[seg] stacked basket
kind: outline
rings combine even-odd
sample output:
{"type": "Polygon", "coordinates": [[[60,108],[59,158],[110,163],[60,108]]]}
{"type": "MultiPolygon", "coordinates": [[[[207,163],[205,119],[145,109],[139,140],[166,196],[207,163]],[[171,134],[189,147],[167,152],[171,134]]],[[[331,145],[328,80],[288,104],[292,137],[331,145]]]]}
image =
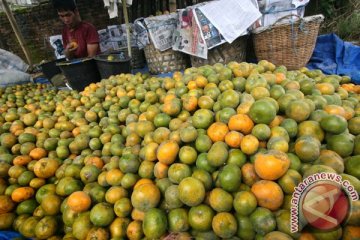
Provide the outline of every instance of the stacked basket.
{"type": "Polygon", "coordinates": [[[145,51],[145,55],[149,69],[150,73],[157,74],[178,71],[186,69],[190,65],[190,61],[188,55],[169,49],[164,51],[160,51],[156,49],[152,42],[146,46],[144,50],[145,51]]]}
{"type": "Polygon", "coordinates": [[[284,65],[290,70],[298,69],[305,66],[310,59],[316,44],[316,38],[317,38],[320,25],[324,18],[322,15],[318,15],[301,18],[296,15],[290,15],[280,19],[271,26],[258,28],[253,31],[253,39],[256,56],[258,60],[267,60],[277,65],[284,65]],[[290,19],[290,21],[282,22],[280,21],[290,19]],[[294,22],[293,18],[297,19],[294,22]]]}
{"type": "Polygon", "coordinates": [[[216,63],[221,63],[225,64],[234,61],[240,62],[245,61],[246,57],[246,36],[242,36],[244,37],[240,37],[230,44],[231,43],[225,43],[208,51],[208,59],[205,59],[194,56],[191,56],[191,65],[194,67],[198,67],[204,65],[212,65],[216,63]]]}
{"type": "MultiPolygon", "coordinates": [[[[144,50],[136,46],[132,46],[131,49],[131,55],[132,53],[131,59],[131,63],[132,69],[137,69],[144,68],[145,64],[145,61],[144,50]]],[[[128,48],[126,47],[122,47],[124,48],[121,48],[117,51],[124,52],[127,57],[128,55],[128,48]]]]}

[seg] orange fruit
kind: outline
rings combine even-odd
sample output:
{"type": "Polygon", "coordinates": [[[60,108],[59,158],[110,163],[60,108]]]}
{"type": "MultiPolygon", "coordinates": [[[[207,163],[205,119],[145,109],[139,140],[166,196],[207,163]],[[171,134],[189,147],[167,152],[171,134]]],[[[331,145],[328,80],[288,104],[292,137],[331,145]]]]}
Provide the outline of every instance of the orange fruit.
{"type": "Polygon", "coordinates": [[[285,194],[292,194],[295,190],[294,188],[298,186],[302,180],[302,177],[300,173],[295,170],[291,169],[287,169],[289,170],[280,178],[279,178],[278,182],[282,189],[285,194]]]}
{"type": "Polygon", "coordinates": [[[251,163],[245,163],[241,168],[242,180],[246,185],[251,186],[260,179],[258,175],[257,175],[253,164],[251,163]]]}
{"type": "Polygon", "coordinates": [[[311,113],[311,109],[308,103],[303,100],[299,99],[301,100],[295,100],[290,102],[286,109],[286,116],[290,118],[296,120],[294,121],[300,122],[304,121],[309,118],[309,117],[311,113]]]}
{"type": "Polygon", "coordinates": [[[252,185],[251,190],[251,191],[255,196],[257,199],[258,205],[273,211],[279,209],[280,207],[283,203],[284,195],[282,190],[280,186],[276,183],[272,181],[266,180],[260,180],[252,185]]]}
{"type": "Polygon", "coordinates": [[[296,155],[300,158],[301,161],[306,162],[310,162],[316,160],[320,155],[320,141],[316,138],[306,135],[308,136],[303,136],[297,139],[294,146],[296,155]]]}
{"type": "Polygon", "coordinates": [[[241,143],[240,148],[241,146],[241,151],[245,153],[246,154],[250,155],[255,153],[258,149],[259,145],[259,143],[258,139],[254,136],[250,134],[243,137],[241,143]]]}
{"type": "Polygon", "coordinates": [[[169,231],[172,232],[178,233],[179,232],[185,232],[189,230],[188,213],[188,212],[186,209],[182,208],[177,208],[169,211],[168,216],[169,231]]]}
{"type": "Polygon", "coordinates": [[[142,184],[144,185],[137,186],[134,190],[131,196],[131,202],[134,207],[142,211],[146,211],[157,206],[160,200],[160,191],[156,185],[152,184],[142,184]]]}
{"type": "Polygon", "coordinates": [[[244,135],[236,131],[231,131],[227,133],[225,137],[225,143],[231,147],[234,148],[240,148],[240,146],[243,136],[244,135]]]}
{"type": "Polygon", "coordinates": [[[221,212],[217,214],[213,218],[212,222],[212,226],[214,233],[222,238],[230,238],[234,236],[237,231],[237,222],[233,214],[226,212],[221,212]]]}
{"type": "Polygon", "coordinates": [[[252,192],[248,191],[241,191],[236,193],[234,198],[233,205],[236,212],[244,216],[246,216],[250,214],[256,209],[257,205],[257,200],[255,196],[252,192]]]}
{"type": "Polygon", "coordinates": [[[193,114],[192,119],[193,126],[198,129],[206,129],[212,124],[214,120],[214,116],[213,112],[208,109],[199,109],[193,114]]]}
{"type": "Polygon", "coordinates": [[[202,182],[199,180],[195,178],[191,177],[187,177],[181,181],[178,188],[179,190],[179,197],[182,202],[188,206],[196,206],[198,205],[204,200],[205,196],[205,188],[202,182]]]}
{"type": "Polygon", "coordinates": [[[327,132],[334,134],[339,134],[345,131],[348,127],[348,123],[345,118],[339,115],[335,115],[331,114],[326,117],[325,117],[320,121],[320,125],[322,129],[323,129],[327,132]]]}
{"type": "Polygon", "coordinates": [[[269,101],[265,99],[261,99],[256,101],[251,105],[249,112],[249,115],[252,120],[256,123],[261,123],[268,124],[275,118],[276,114],[276,109],[273,104],[269,101]]]}
{"type": "Polygon", "coordinates": [[[254,124],[253,122],[249,116],[245,114],[236,114],[229,119],[228,126],[230,130],[234,130],[239,131],[244,134],[248,134],[251,133],[253,126],[254,128],[254,124]]]}
{"type": "Polygon", "coordinates": [[[160,239],[161,236],[166,233],[166,231],[168,223],[166,215],[164,211],[156,208],[151,208],[150,210],[146,212],[144,217],[143,224],[143,230],[146,237],[146,238],[153,239],[160,239]]]}
{"type": "Polygon", "coordinates": [[[82,191],[77,191],[75,192],[74,192],[68,197],[67,204],[70,208],[72,210],[75,212],[81,212],[85,211],[89,208],[91,204],[91,200],[90,196],[86,193],[82,191]]]}
{"type": "Polygon", "coordinates": [[[210,207],[209,206],[204,204],[200,204],[200,205],[192,207],[190,209],[188,213],[188,217],[189,225],[190,225],[192,229],[199,231],[207,231],[211,230],[211,226],[214,215],[214,210],[210,207]]]}
{"type": "Polygon", "coordinates": [[[216,211],[219,212],[227,212],[231,210],[232,208],[233,198],[231,194],[221,188],[215,188],[211,190],[208,201],[209,201],[210,206],[216,211]]]}
{"type": "Polygon", "coordinates": [[[179,151],[179,147],[178,143],[172,140],[168,140],[162,143],[161,143],[157,150],[157,157],[158,161],[168,165],[174,162],[176,158],[179,151]]]}
{"type": "Polygon", "coordinates": [[[258,139],[262,141],[265,140],[269,139],[271,134],[271,131],[269,126],[265,124],[256,124],[252,130],[251,133],[253,135],[258,139]]]}
{"type": "Polygon", "coordinates": [[[222,141],[226,140],[225,139],[226,134],[229,132],[229,128],[228,127],[225,123],[220,122],[216,122],[212,124],[211,125],[207,130],[207,134],[213,142],[222,141]]]}

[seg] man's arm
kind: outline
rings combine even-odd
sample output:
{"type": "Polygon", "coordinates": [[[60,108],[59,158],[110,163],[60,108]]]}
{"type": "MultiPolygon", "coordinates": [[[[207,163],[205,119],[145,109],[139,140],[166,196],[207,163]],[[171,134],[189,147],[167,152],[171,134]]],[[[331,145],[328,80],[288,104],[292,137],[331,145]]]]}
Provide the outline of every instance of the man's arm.
{"type": "Polygon", "coordinates": [[[87,53],[88,57],[93,57],[99,53],[99,35],[95,27],[94,26],[90,24],[90,26],[88,29],[86,43],[87,41],[87,53]]]}
{"type": "Polygon", "coordinates": [[[99,47],[99,44],[98,43],[95,43],[91,44],[87,44],[87,49],[88,57],[95,57],[93,56],[97,55],[99,47]]]}

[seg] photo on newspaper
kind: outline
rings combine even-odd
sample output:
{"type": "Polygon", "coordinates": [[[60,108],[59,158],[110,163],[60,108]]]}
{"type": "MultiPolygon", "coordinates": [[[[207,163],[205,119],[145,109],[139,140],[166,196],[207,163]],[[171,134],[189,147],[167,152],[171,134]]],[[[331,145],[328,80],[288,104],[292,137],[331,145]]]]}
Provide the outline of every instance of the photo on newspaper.
{"type": "Polygon", "coordinates": [[[184,53],[188,54],[202,58],[207,59],[207,50],[206,43],[203,36],[198,24],[195,18],[195,12],[193,8],[188,8],[184,9],[178,10],[178,20],[177,27],[174,33],[173,38],[173,50],[178,51],[184,52],[184,53]]]}
{"type": "Polygon", "coordinates": [[[305,7],[309,2],[309,0],[294,0],[290,1],[286,0],[260,0],[259,3],[260,10],[263,14],[261,21],[261,25],[265,27],[278,23],[288,22],[291,20],[297,20],[298,18],[294,16],[290,17],[292,15],[296,15],[300,17],[304,17],[305,7]]]}
{"type": "Polygon", "coordinates": [[[145,18],[144,20],[149,33],[150,38],[156,49],[160,51],[164,51],[171,48],[173,44],[172,43],[172,39],[173,33],[176,27],[177,18],[177,14],[175,13],[171,13],[173,14],[169,14],[151,17],[145,18]]]}
{"type": "Polygon", "coordinates": [[[110,37],[109,33],[107,29],[102,29],[98,31],[99,36],[99,40],[100,50],[102,52],[106,52],[114,49],[113,46],[112,42],[110,41],[110,37]]]}
{"type": "Polygon", "coordinates": [[[50,44],[54,50],[55,57],[58,59],[65,58],[64,52],[64,48],[62,40],[62,35],[53,35],[55,36],[50,36],[49,39],[50,44]]]}
{"type": "Polygon", "coordinates": [[[290,0],[292,1],[286,0],[258,0],[259,6],[260,11],[263,13],[273,13],[283,11],[287,11],[294,10],[300,7],[304,7],[308,4],[310,0],[290,0]]]}
{"type": "Polygon", "coordinates": [[[121,41],[123,38],[124,30],[123,32],[122,26],[118,25],[112,25],[107,27],[109,34],[111,40],[114,41],[121,41]]]}
{"type": "MultiPolygon", "coordinates": [[[[121,25],[112,25],[107,27],[109,34],[110,38],[109,40],[112,44],[114,50],[122,48],[127,46],[126,29],[126,28],[121,25]]],[[[125,25],[124,23],[123,25],[125,25]]]]}
{"type": "MultiPolygon", "coordinates": [[[[134,30],[134,26],[133,23],[130,23],[129,26],[130,34],[130,38],[131,46],[136,46],[137,44],[136,34],[134,30]]],[[[123,34],[124,42],[125,40],[125,44],[127,47],[127,37],[126,24],[122,24],[121,26],[123,34]]]]}
{"type": "Polygon", "coordinates": [[[195,11],[196,15],[195,18],[202,32],[204,38],[206,42],[207,47],[209,50],[221,44],[226,42],[223,38],[220,33],[216,28],[209,20],[201,11],[200,9],[196,8],[195,11]]]}
{"type": "Polygon", "coordinates": [[[198,7],[201,11],[216,28],[220,32],[222,37],[229,43],[231,43],[241,36],[248,34],[248,28],[252,26],[257,20],[261,18],[262,14],[254,3],[250,0],[244,0],[240,1],[236,0],[218,0],[216,1],[212,1],[205,5],[198,7]]]}
{"type": "Polygon", "coordinates": [[[150,43],[149,40],[148,32],[144,24],[143,19],[144,18],[140,18],[135,20],[133,26],[134,24],[134,32],[136,39],[136,43],[139,49],[143,49],[144,47],[150,43]]]}

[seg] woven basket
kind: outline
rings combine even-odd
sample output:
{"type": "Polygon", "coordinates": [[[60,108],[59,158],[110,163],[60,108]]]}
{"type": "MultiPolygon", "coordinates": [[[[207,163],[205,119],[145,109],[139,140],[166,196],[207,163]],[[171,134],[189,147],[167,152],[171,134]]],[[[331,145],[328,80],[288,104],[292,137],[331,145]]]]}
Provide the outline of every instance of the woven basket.
{"type": "MultiPolygon", "coordinates": [[[[139,47],[132,46],[131,49],[132,56],[131,59],[131,63],[132,69],[137,69],[146,67],[145,66],[145,59],[144,50],[142,49],[137,48],[139,47]]],[[[118,51],[124,52],[127,57],[128,55],[128,48],[126,47],[122,47],[124,48],[120,48],[118,51]]]]}
{"type": "Polygon", "coordinates": [[[290,15],[283,18],[281,18],[275,23],[269,27],[262,27],[258,28],[253,31],[253,38],[255,53],[258,60],[267,60],[276,65],[284,65],[290,70],[298,69],[305,66],[311,58],[316,42],[320,25],[324,18],[322,15],[318,15],[302,18],[301,18],[296,15],[290,15]],[[295,22],[289,23],[278,23],[285,18],[295,17],[299,18],[295,22]]]}
{"type": "Polygon", "coordinates": [[[133,69],[134,68],[141,68],[145,67],[145,63],[146,63],[144,51],[143,49],[139,49],[138,47],[133,47],[132,50],[132,61],[131,61],[133,69]]]}
{"type": "Polygon", "coordinates": [[[244,36],[237,39],[233,42],[231,44],[227,43],[225,43],[208,51],[208,59],[205,59],[194,56],[191,56],[191,63],[193,67],[197,67],[205,65],[213,65],[216,63],[221,63],[225,64],[230,62],[233,61],[240,62],[245,61],[246,57],[246,36],[244,36]]]}
{"type": "Polygon", "coordinates": [[[145,55],[146,59],[150,73],[155,74],[167,73],[170,72],[184,70],[190,66],[190,62],[189,57],[185,54],[169,49],[162,52],[156,49],[152,43],[144,47],[145,55]]]}

